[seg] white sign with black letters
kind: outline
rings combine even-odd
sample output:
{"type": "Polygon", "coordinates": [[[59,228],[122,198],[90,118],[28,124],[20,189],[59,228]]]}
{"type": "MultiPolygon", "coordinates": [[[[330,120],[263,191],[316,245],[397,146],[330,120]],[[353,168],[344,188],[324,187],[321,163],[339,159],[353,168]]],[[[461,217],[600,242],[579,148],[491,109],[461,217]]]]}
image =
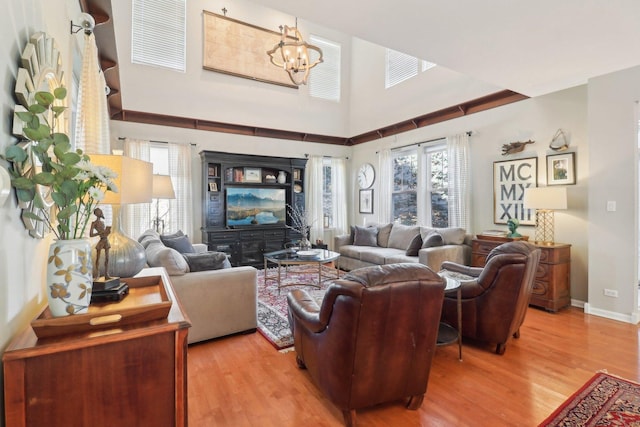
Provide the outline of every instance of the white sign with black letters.
{"type": "Polygon", "coordinates": [[[537,157],[514,160],[494,162],[494,174],[493,178],[494,186],[494,223],[499,224],[506,224],[510,218],[517,218],[521,225],[535,225],[535,209],[525,209],[523,206],[523,198],[525,189],[531,187],[537,187],[537,157]]]}

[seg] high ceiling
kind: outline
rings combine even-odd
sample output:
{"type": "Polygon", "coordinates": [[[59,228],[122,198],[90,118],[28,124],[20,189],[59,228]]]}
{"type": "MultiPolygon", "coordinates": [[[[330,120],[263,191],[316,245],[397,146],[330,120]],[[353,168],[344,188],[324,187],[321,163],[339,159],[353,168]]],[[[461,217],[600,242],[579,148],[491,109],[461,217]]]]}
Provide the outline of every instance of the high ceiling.
{"type": "Polygon", "coordinates": [[[408,53],[494,85],[533,97],[586,83],[589,78],[640,65],[640,0],[540,0],[532,1],[510,0],[439,0],[397,0],[392,2],[379,0],[263,0],[261,4],[374,43],[408,53]]]}

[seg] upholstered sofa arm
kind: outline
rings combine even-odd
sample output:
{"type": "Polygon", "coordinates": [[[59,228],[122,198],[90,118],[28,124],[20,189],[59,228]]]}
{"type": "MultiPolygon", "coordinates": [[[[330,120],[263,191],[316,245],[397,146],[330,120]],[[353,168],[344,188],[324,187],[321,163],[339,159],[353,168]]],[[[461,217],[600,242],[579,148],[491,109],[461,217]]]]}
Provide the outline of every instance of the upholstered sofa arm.
{"type": "Polygon", "coordinates": [[[338,251],[341,246],[343,246],[353,244],[352,239],[350,234],[346,234],[342,235],[336,236],[334,238],[334,250],[338,251]]]}
{"type": "Polygon", "coordinates": [[[192,245],[194,249],[195,253],[204,253],[208,251],[208,247],[206,244],[200,243],[193,243],[192,245]]]}
{"type": "Polygon", "coordinates": [[[441,266],[441,269],[462,274],[473,277],[477,278],[480,274],[484,268],[478,267],[472,267],[463,265],[449,261],[444,261],[441,266]]]}

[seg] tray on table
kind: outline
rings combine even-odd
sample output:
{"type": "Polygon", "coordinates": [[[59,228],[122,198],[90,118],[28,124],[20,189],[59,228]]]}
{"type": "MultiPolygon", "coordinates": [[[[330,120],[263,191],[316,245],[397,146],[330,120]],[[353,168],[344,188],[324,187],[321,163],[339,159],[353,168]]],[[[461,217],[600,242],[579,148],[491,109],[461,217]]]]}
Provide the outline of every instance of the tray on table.
{"type": "Polygon", "coordinates": [[[91,303],[87,313],[60,317],[53,317],[48,306],[30,323],[38,339],[75,333],[89,332],[109,328],[119,327],[130,324],[166,318],[172,306],[172,302],[168,294],[161,276],[149,276],[137,278],[125,278],[120,280],[129,285],[129,293],[122,301],[110,302],[91,303]]]}

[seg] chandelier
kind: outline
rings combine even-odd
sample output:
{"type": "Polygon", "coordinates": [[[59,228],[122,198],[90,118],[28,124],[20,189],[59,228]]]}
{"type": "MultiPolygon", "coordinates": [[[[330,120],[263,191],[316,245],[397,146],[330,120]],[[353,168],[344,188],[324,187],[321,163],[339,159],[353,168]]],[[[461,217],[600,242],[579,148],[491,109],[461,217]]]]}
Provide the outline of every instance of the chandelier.
{"type": "Polygon", "coordinates": [[[281,40],[270,50],[266,53],[270,56],[271,63],[285,70],[294,84],[299,86],[307,83],[310,69],[323,61],[323,55],[321,49],[304,41],[300,33],[297,28],[297,18],[296,21],[296,27],[280,26],[281,34],[281,40]]]}

